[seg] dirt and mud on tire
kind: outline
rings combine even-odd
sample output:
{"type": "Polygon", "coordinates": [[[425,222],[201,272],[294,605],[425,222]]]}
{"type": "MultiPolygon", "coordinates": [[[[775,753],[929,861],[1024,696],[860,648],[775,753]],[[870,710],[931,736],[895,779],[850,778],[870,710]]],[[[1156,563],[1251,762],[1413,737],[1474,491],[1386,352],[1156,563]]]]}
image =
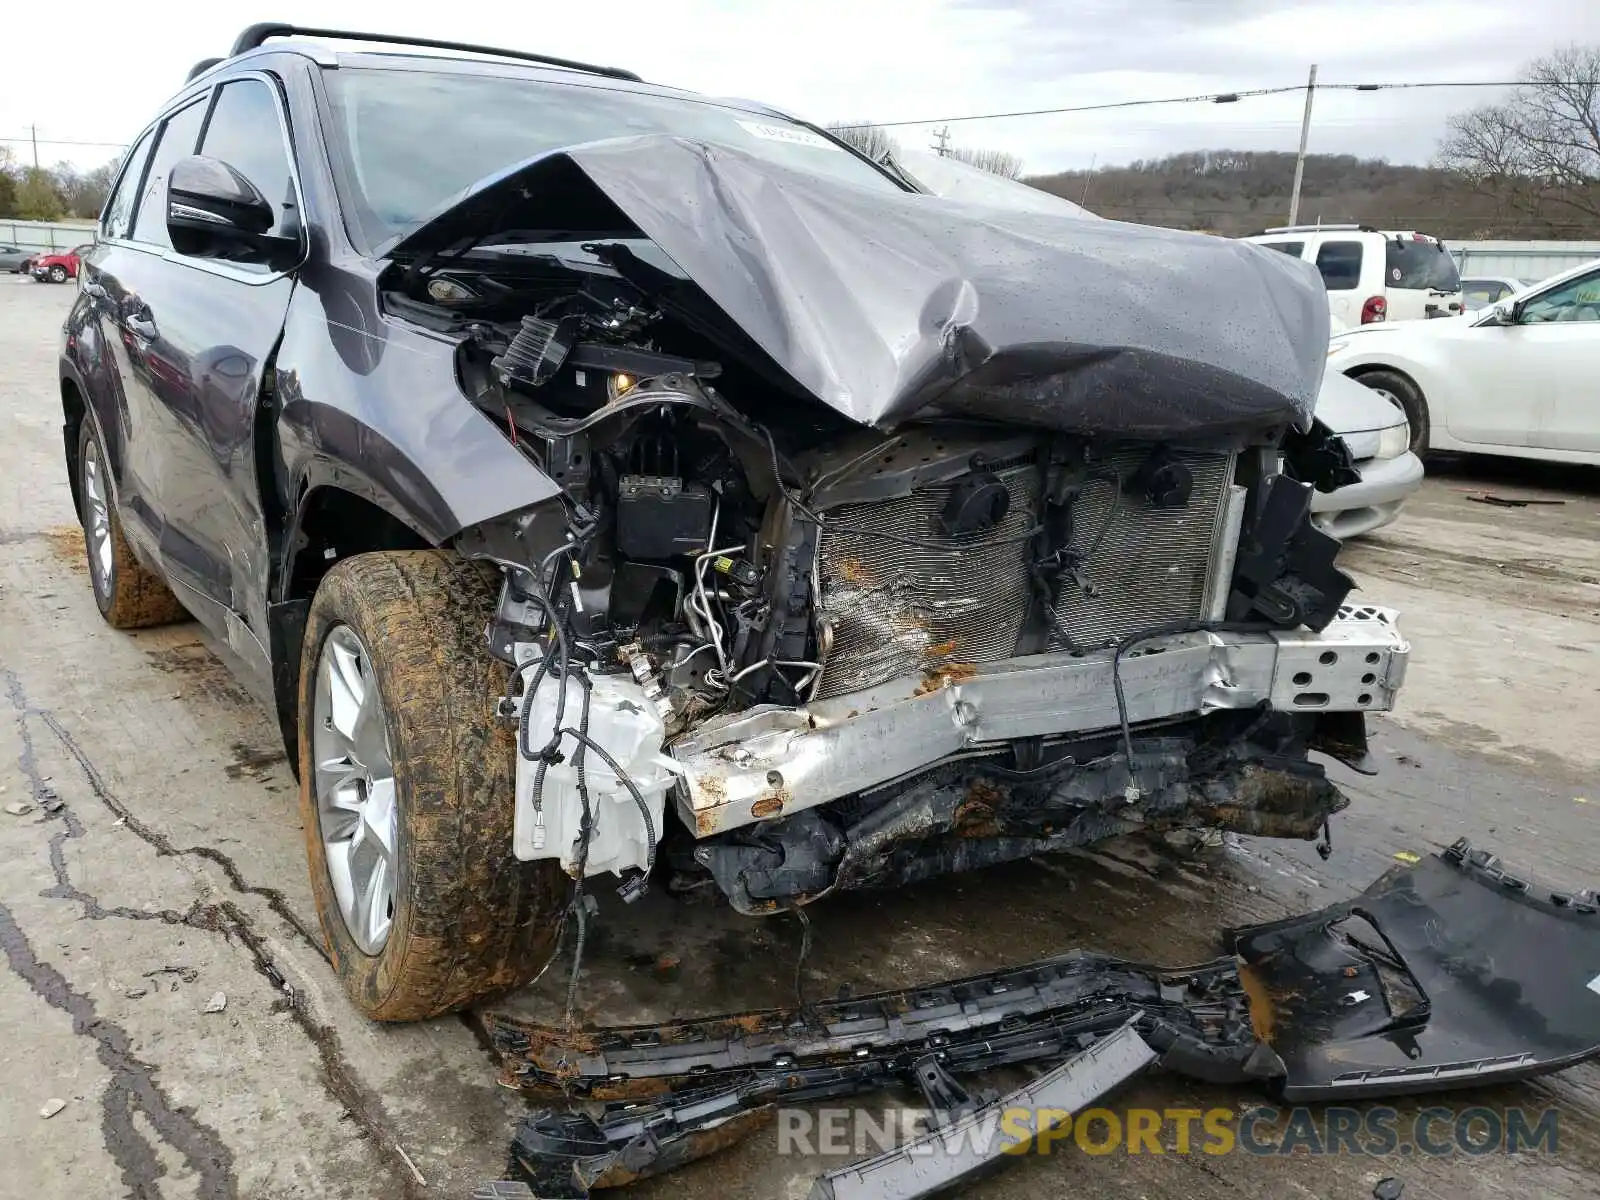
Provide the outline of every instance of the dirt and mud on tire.
{"type": "Polygon", "coordinates": [[[91,583],[97,607],[108,624],[117,629],[138,629],[186,621],[191,617],[161,577],[138,562],[124,534],[111,489],[105,454],[89,420],[84,420],[80,429],[77,468],[80,473],[80,522],[83,526],[91,583]],[[98,493],[103,508],[104,535],[109,541],[109,566],[96,561],[95,506],[87,473],[91,470],[99,472],[98,493]]]}
{"type": "Polygon", "coordinates": [[[494,717],[495,702],[508,690],[508,668],[489,654],[483,633],[497,595],[496,580],[453,554],[441,551],[366,553],[337,564],[322,581],[310,610],[303,649],[298,702],[302,818],[318,915],[334,965],[352,1001],[373,1020],[402,1021],[426,1019],[523,985],[553,956],[570,885],[555,862],[525,863],[512,857],[515,734],[494,717]],[[392,923],[377,953],[364,953],[350,932],[333,887],[319,817],[312,733],[319,660],[324,642],[339,626],[347,626],[366,648],[385,716],[397,809],[396,870],[392,923]]]}

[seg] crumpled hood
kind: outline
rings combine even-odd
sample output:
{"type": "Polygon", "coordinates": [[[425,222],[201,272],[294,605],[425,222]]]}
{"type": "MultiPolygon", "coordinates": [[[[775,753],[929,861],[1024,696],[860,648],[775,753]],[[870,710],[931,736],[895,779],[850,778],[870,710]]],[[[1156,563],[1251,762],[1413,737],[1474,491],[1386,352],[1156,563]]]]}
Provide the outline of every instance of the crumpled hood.
{"type": "Polygon", "coordinates": [[[787,168],[738,150],[665,135],[592,142],[535,158],[483,182],[386,252],[414,260],[470,237],[551,225],[540,204],[575,167],[795,383],[837,412],[867,426],[889,427],[918,416],[982,417],[1072,432],[1151,438],[1193,437],[1310,422],[1322,376],[1330,320],[1324,289],[1314,268],[1280,253],[1220,237],[957,202],[924,194],[874,189],[787,168]]]}

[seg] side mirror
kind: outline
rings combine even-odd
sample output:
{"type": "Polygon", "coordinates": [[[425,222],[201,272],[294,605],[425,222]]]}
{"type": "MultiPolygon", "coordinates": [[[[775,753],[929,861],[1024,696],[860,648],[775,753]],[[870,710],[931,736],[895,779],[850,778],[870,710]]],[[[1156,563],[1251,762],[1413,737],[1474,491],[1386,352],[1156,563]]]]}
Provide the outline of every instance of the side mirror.
{"type": "Polygon", "coordinates": [[[291,261],[298,248],[298,239],[269,234],[277,219],[273,208],[253,183],[229,164],[213,158],[195,155],[179,160],[170,171],[167,188],[167,229],[174,248],[185,254],[275,265],[291,261]]]}
{"type": "Polygon", "coordinates": [[[1496,302],[1489,307],[1484,318],[1479,323],[1485,326],[1498,327],[1516,325],[1518,318],[1518,306],[1509,300],[1502,300],[1496,302]]]}

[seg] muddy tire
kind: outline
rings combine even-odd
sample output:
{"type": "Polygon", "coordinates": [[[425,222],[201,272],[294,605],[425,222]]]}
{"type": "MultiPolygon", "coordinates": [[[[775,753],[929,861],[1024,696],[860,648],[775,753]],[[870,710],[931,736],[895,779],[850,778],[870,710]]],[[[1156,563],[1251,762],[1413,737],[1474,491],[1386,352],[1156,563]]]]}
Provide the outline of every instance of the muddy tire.
{"type": "Polygon", "coordinates": [[[1356,381],[1391,398],[1404,412],[1410,428],[1410,450],[1419,456],[1427,452],[1429,443],[1430,425],[1428,406],[1421,392],[1409,378],[1397,372],[1385,370],[1372,370],[1355,377],[1356,381]]]}
{"type": "Polygon", "coordinates": [[[497,591],[485,573],[450,552],[413,551],[357,555],[337,565],[323,578],[310,608],[302,653],[298,706],[302,819],[317,909],[331,960],[352,1002],[375,1021],[427,1019],[527,983],[553,955],[568,882],[554,861],[523,863],[512,857],[515,732],[494,718],[495,703],[508,689],[508,668],[489,654],[483,634],[497,591]],[[383,845],[382,828],[394,830],[383,867],[388,890],[386,926],[375,882],[363,893],[358,884],[375,857],[361,847],[383,845]],[[360,692],[362,713],[369,688],[379,701],[376,739],[349,710],[350,697],[360,692]],[[368,800],[341,779],[364,757],[368,800]],[[341,840],[341,826],[362,803],[373,807],[356,820],[362,832],[341,840]],[[387,760],[388,780],[373,763],[387,760]],[[388,809],[373,804],[389,794],[388,809]]]}
{"type": "Polygon", "coordinates": [[[92,589],[98,609],[108,624],[117,629],[144,628],[190,620],[190,616],[160,576],[139,563],[124,535],[113,494],[105,455],[89,419],[81,423],[77,464],[79,474],[80,520],[84,530],[85,546],[92,589]]]}

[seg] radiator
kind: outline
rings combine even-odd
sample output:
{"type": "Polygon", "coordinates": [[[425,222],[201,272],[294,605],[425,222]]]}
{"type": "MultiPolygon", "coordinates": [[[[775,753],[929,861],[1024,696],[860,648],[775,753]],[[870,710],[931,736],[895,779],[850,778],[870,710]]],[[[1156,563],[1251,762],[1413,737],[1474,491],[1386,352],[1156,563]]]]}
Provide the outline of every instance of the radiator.
{"type": "MultiPolygon", "coordinates": [[[[1141,497],[1125,494],[1112,511],[1116,488],[1108,481],[1092,481],[1078,496],[1073,507],[1073,548],[1081,553],[1099,543],[1078,571],[1084,585],[1064,578],[1056,608],[1056,626],[1078,647],[1095,648],[1154,626],[1202,619],[1234,461],[1232,454],[1176,454],[1193,475],[1193,487],[1189,503],[1181,508],[1154,508],[1141,497]]],[[[1148,452],[1136,450],[1108,456],[1108,465],[1123,479],[1138,468],[1148,452]]],[[[1068,648],[1059,634],[1052,642],[1052,649],[1068,648]]]]}
{"type": "MultiPolygon", "coordinates": [[[[964,667],[1013,658],[1028,608],[1027,535],[1038,524],[1041,483],[1036,463],[1014,461],[994,471],[1011,493],[1009,512],[997,526],[976,536],[956,539],[940,532],[937,521],[954,484],[933,486],[887,501],[840,505],[826,510],[818,552],[816,613],[825,659],[816,694],[820,698],[843,695],[905,676],[922,676],[931,688],[959,675],[964,667]]],[[[1108,481],[1089,482],[1073,503],[1073,547],[1082,553],[1093,547],[1074,579],[1063,578],[1056,613],[1054,648],[1096,646],[1152,626],[1204,617],[1213,559],[1217,551],[1233,461],[1231,454],[1180,454],[1194,476],[1191,500],[1184,508],[1159,509],[1128,493],[1113,505],[1116,488],[1108,481]]],[[[1107,466],[1126,479],[1149,453],[1135,449],[1107,457],[1107,466]]]]}
{"type": "Polygon", "coordinates": [[[825,529],[819,544],[819,622],[828,650],[817,694],[826,697],[853,692],[908,674],[933,678],[950,665],[996,661],[1013,656],[1027,607],[1026,540],[1036,521],[1040,483],[1037,465],[1030,461],[1005,466],[995,472],[1011,493],[1008,515],[992,529],[973,537],[955,538],[940,533],[937,521],[954,485],[933,486],[889,501],[840,505],[824,512],[825,529]]]}

